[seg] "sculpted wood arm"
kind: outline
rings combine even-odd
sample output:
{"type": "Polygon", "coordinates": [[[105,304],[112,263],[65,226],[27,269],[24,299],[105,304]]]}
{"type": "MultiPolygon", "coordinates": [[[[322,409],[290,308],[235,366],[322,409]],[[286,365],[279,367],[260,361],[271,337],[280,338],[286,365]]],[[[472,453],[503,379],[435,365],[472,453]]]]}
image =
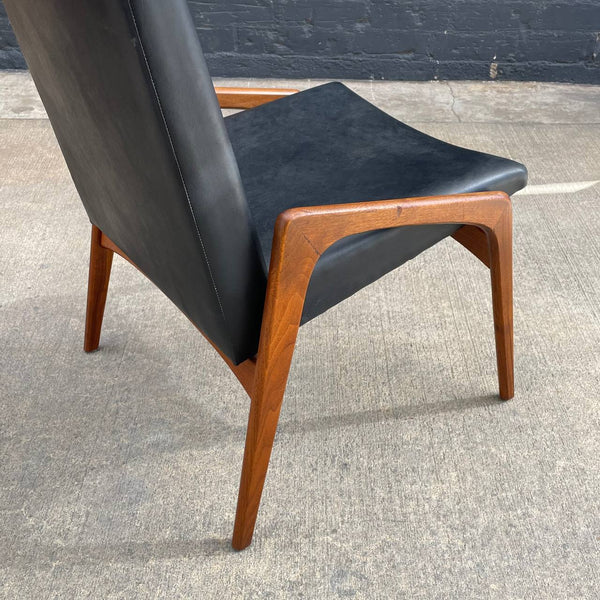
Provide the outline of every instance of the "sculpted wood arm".
{"type": "Polygon", "coordinates": [[[252,108],[299,92],[295,89],[259,88],[216,87],[215,90],[221,108],[234,109],[245,109],[252,108]]]}
{"type": "Polygon", "coordinates": [[[250,544],[297,335],[307,289],[314,266],[325,250],[335,242],[349,235],[380,229],[412,225],[462,223],[482,233],[487,243],[483,246],[477,233],[458,240],[490,266],[500,395],[505,400],[513,397],[512,258],[512,211],[509,197],[503,191],[460,195],[389,200],[350,204],[288,209],[278,217],[275,228],[259,348],[254,369],[255,374],[251,396],[251,404],[233,542],[234,549],[242,549],[250,544]]]}

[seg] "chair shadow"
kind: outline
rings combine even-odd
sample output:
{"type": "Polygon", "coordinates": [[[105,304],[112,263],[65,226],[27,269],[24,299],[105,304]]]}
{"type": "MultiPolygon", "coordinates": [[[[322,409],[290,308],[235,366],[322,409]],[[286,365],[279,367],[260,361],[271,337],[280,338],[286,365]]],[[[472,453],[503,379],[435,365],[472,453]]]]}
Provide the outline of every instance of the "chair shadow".
{"type": "MultiPolygon", "coordinates": [[[[337,414],[322,415],[309,418],[283,419],[279,422],[277,429],[278,435],[285,434],[295,435],[353,427],[361,425],[397,421],[406,421],[422,417],[480,409],[486,407],[500,407],[507,403],[495,394],[466,398],[458,398],[451,400],[433,403],[413,405],[402,405],[337,414]]],[[[236,425],[219,420],[211,422],[210,437],[206,435],[206,428],[189,422],[185,426],[187,443],[185,447],[201,448],[206,449],[222,444],[224,440],[239,440],[242,444],[246,434],[246,423],[236,425]]]]}
{"type": "Polygon", "coordinates": [[[0,557],[4,568],[31,569],[34,564],[36,568],[56,564],[75,566],[89,566],[101,564],[147,564],[149,560],[159,560],[205,558],[237,554],[231,546],[230,538],[222,539],[214,537],[201,540],[126,541],[120,544],[78,545],[38,545],[22,552],[2,553],[0,557]]]}
{"type": "MultiPolygon", "coordinates": [[[[119,544],[75,545],[38,545],[23,552],[0,553],[0,559],[5,567],[13,568],[28,569],[33,565],[40,566],[59,563],[72,566],[90,566],[100,564],[145,564],[150,560],[159,560],[220,557],[237,554],[231,547],[229,538],[208,537],[202,540],[175,540],[141,541],[130,540],[119,544]]],[[[367,423],[380,423],[385,421],[408,420],[426,416],[465,411],[490,406],[499,406],[506,403],[493,394],[465,399],[456,399],[449,401],[411,406],[398,406],[308,419],[283,422],[278,429],[292,433],[307,433],[355,426],[367,423]]],[[[233,427],[228,429],[230,434],[235,430],[237,436],[243,428],[233,427]]]]}
{"type": "Polygon", "coordinates": [[[307,433],[330,430],[340,428],[357,426],[363,424],[372,424],[390,421],[404,421],[426,416],[431,416],[449,413],[461,412],[491,406],[503,406],[506,402],[491,394],[467,398],[458,398],[448,401],[415,405],[402,405],[340,414],[319,416],[314,418],[290,421],[281,421],[277,431],[288,431],[307,433]]]}

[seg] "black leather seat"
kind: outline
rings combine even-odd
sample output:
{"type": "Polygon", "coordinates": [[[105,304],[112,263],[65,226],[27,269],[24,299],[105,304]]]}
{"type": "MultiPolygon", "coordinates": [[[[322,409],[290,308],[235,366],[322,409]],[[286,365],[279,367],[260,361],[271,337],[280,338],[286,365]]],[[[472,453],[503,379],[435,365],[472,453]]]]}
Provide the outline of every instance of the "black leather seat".
{"type": "MultiPolygon", "coordinates": [[[[360,97],[341,83],[329,83],[226,118],[226,126],[240,170],[242,181],[265,261],[269,265],[274,224],[278,215],[287,208],[409,197],[499,190],[512,194],[526,185],[527,171],[523,165],[510,160],[458,147],[428,136],[400,122],[360,97]]],[[[351,236],[336,243],[319,260],[313,273],[306,299],[302,321],[306,322],[417,255],[458,229],[457,225],[429,225],[385,230],[351,236]]]]}

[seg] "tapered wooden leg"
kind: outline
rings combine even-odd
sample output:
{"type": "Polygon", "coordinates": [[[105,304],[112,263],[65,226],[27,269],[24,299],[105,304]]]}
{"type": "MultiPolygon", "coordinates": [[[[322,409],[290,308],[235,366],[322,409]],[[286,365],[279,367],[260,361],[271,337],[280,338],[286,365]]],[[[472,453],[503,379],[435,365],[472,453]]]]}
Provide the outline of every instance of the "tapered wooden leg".
{"type": "Polygon", "coordinates": [[[511,211],[509,207],[496,226],[487,232],[475,226],[464,226],[452,235],[458,241],[490,268],[491,275],[495,333],[500,393],[501,399],[510,399],[514,396],[513,321],[512,278],[512,224],[511,211]]]}
{"type": "Polygon", "coordinates": [[[263,386],[252,397],[246,437],[246,441],[232,543],[233,549],[240,550],[245,548],[251,543],[263,488],[269,463],[283,398],[288,369],[282,364],[282,372],[274,389],[270,390],[263,386]]]}
{"type": "Polygon", "coordinates": [[[251,403],[232,545],[234,549],[241,550],[247,547],[251,542],[280,412],[301,318],[305,296],[311,274],[320,254],[302,230],[285,233],[287,226],[279,221],[276,226],[269,273],[254,383],[251,395],[251,403]]]}
{"type": "Polygon", "coordinates": [[[104,311],[108,288],[113,257],[113,251],[101,246],[102,233],[96,226],[92,225],[89,271],[87,305],[84,344],[84,351],[91,352],[98,348],[104,311]]]}
{"type": "Polygon", "coordinates": [[[513,284],[512,261],[512,210],[507,210],[502,215],[498,223],[493,229],[488,231],[493,309],[500,397],[505,400],[513,398],[514,394],[514,353],[513,330],[513,284]]]}
{"type": "Polygon", "coordinates": [[[272,309],[266,315],[263,325],[264,337],[262,337],[257,360],[255,381],[251,396],[251,403],[246,436],[246,441],[232,543],[233,549],[242,550],[251,543],[259,506],[277,426],[302,311],[302,306],[293,306],[294,298],[290,297],[287,303],[285,292],[279,293],[275,303],[269,301],[269,289],[267,295],[267,305],[271,304],[272,309]],[[282,314],[285,304],[290,308],[287,315],[282,314]]]}

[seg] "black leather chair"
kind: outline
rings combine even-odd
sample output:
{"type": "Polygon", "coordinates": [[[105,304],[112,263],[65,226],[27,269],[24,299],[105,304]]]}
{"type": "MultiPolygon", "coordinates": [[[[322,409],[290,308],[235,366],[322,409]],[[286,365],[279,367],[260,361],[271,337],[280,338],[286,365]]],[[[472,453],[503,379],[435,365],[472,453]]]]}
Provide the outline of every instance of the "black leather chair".
{"type": "Polygon", "coordinates": [[[251,540],[298,327],[451,234],[491,268],[494,316],[501,398],[513,397],[511,208],[508,196],[526,184],[526,169],[516,162],[453,146],[421,133],[395,120],[337,82],[304,91],[214,89],[185,0],[5,0],[5,5],[76,186],[93,226],[85,340],[85,351],[97,349],[113,253],[123,255],[160,288],[210,341],[249,393],[251,404],[233,544],[242,550],[251,540]],[[219,106],[251,109],[223,119],[219,106]]]}

